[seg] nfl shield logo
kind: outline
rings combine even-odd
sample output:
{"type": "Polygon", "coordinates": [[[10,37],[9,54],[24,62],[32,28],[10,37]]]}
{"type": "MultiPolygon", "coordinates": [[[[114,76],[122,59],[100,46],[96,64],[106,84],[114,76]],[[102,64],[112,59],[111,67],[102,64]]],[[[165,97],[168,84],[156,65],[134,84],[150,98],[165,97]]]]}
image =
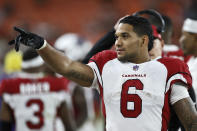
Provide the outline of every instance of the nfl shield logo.
{"type": "Polygon", "coordinates": [[[133,65],[133,70],[136,71],[140,68],[138,67],[140,66],[136,65],[134,67],[133,65]]]}

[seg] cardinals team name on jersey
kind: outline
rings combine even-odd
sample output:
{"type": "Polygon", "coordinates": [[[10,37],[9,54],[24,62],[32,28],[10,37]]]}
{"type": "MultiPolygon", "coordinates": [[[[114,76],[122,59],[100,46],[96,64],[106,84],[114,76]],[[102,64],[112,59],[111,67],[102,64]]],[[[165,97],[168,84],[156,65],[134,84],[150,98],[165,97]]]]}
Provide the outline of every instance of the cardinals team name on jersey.
{"type": "Polygon", "coordinates": [[[146,77],[146,74],[122,74],[122,77],[146,77]]]}
{"type": "Polygon", "coordinates": [[[40,82],[36,83],[22,83],[19,85],[20,89],[20,93],[25,94],[31,94],[38,93],[49,92],[50,90],[50,84],[47,82],[40,82]]]}
{"type": "Polygon", "coordinates": [[[102,98],[103,112],[106,119],[106,131],[122,131],[120,130],[129,131],[133,130],[136,131],[167,131],[170,119],[170,112],[172,103],[170,102],[172,85],[177,82],[180,82],[184,84],[189,88],[193,87],[192,86],[192,79],[189,70],[188,66],[183,62],[177,59],[163,57],[163,58],[142,63],[137,64],[129,62],[122,62],[118,60],[117,55],[115,51],[106,50],[97,54],[90,59],[90,63],[88,64],[93,70],[95,74],[94,82],[92,88],[97,88],[102,98]]]}

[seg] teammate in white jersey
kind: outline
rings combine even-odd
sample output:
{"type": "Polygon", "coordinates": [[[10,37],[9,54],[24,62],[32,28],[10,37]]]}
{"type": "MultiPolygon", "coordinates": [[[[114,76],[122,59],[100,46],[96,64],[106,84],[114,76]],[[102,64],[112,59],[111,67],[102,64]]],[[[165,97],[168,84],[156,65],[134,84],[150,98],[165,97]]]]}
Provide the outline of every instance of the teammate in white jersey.
{"type": "Polygon", "coordinates": [[[55,126],[55,122],[58,116],[60,117],[64,125],[66,131],[74,131],[75,127],[74,123],[72,119],[72,114],[69,110],[69,104],[70,98],[66,84],[67,85],[68,80],[62,78],[58,78],[53,76],[54,72],[53,72],[47,68],[42,59],[35,50],[31,49],[25,52],[23,56],[23,60],[22,65],[23,72],[19,73],[18,77],[11,79],[5,80],[1,83],[0,88],[0,95],[2,95],[3,101],[1,110],[0,115],[0,124],[1,122],[0,130],[5,131],[11,131],[10,126],[11,122],[13,122],[17,131],[58,131],[55,126]],[[42,73],[45,69],[44,74],[42,73]]]}
{"type": "Polygon", "coordinates": [[[150,23],[144,18],[137,16],[128,16],[121,20],[116,31],[116,41],[115,43],[116,51],[106,51],[99,53],[93,57],[88,65],[85,65],[71,60],[63,54],[53,48],[41,37],[35,34],[28,32],[26,32],[18,28],[14,29],[20,33],[16,38],[16,40],[10,41],[9,44],[14,44],[17,51],[20,43],[33,48],[37,50],[44,60],[57,72],[74,81],[82,86],[93,87],[97,88],[102,96],[103,108],[106,115],[106,131],[118,131],[122,130],[127,131],[133,130],[138,131],[159,131],[157,130],[167,131],[170,113],[170,104],[173,108],[186,129],[193,131],[197,130],[197,113],[189,95],[187,89],[191,87],[192,81],[187,65],[177,59],[163,58],[157,60],[151,61],[148,52],[152,47],[152,29],[150,23]]]}
{"type": "Polygon", "coordinates": [[[190,71],[192,76],[193,86],[195,90],[196,93],[197,91],[197,20],[189,18],[187,18],[184,22],[182,30],[182,34],[180,39],[181,49],[183,49],[175,52],[170,52],[166,55],[170,57],[175,57],[180,59],[184,61],[188,64],[189,68],[190,71]]]}
{"type": "Polygon", "coordinates": [[[184,22],[182,35],[180,39],[180,41],[184,55],[186,56],[191,55],[192,57],[191,56],[187,63],[189,67],[190,71],[192,75],[193,81],[193,86],[195,90],[196,94],[197,92],[197,20],[191,19],[189,18],[184,21],[184,22]]]}

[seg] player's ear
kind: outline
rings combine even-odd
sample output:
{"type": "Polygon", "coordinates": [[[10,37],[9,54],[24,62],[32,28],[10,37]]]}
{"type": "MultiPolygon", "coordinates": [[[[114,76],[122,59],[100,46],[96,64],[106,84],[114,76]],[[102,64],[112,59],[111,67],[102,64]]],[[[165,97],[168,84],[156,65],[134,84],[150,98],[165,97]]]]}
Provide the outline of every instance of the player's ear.
{"type": "Polygon", "coordinates": [[[142,45],[147,45],[148,47],[149,39],[147,35],[143,35],[142,38],[142,45]]]}

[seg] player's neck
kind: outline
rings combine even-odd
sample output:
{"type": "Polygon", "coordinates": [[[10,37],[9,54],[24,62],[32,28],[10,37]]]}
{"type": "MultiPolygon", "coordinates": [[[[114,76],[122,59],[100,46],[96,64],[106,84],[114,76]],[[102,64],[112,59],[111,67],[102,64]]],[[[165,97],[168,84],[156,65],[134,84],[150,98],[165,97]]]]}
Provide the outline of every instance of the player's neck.
{"type": "Polygon", "coordinates": [[[138,64],[146,62],[151,60],[151,59],[148,53],[143,54],[139,55],[138,56],[132,59],[132,57],[129,61],[129,62],[138,64]]]}

